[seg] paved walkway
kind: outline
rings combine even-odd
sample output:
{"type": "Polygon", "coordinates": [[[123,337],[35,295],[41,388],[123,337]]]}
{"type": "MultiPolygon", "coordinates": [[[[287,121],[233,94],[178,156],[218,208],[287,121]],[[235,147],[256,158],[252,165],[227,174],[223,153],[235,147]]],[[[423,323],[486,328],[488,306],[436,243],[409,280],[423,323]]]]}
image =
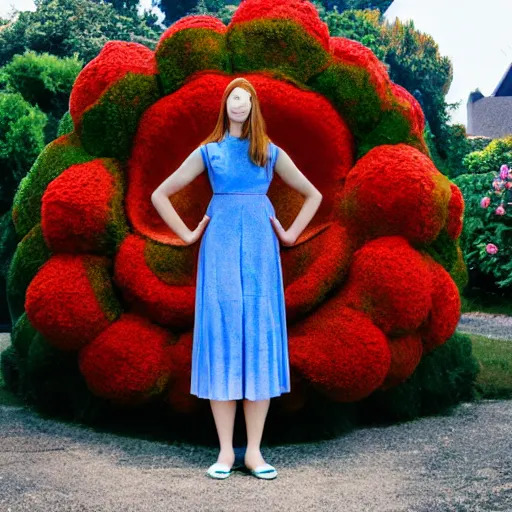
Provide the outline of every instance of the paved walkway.
{"type": "Polygon", "coordinates": [[[458,331],[473,334],[477,334],[491,338],[508,340],[512,340],[512,317],[506,315],[475,312],[473,313],[467,313],[461,316],[458,328],[458,331]]]}
{"type": "MultiPolygon", "coordinates": [[[[180,443],[162,443],[95,431],[87,427],[44,418],[26,407],[0,406],[0,510],[41,512],[54,511],[152,511],[210,511],[214,512],[251,511],[375,511],[381,512],[512,511],[512,400],[460,404],[450,416],[433,416],[390,426],[359,429],[334,440],[263,448],[263,456],[278,469],[278,478],[272,481],[263,481],[238,471],[224,481],[213,480],[204,475],[206,468],[216,460],[217,449],[180,443]]],[[[483,318],[477,323],[465,323],[470,328],[495,325],[505,319],[483,318]]],[[[0,337],[0,352],[8,344],[8,334],[0,337]]],[[[494,332],[512,340],[512,335],[502,330],[494,332]]]]}
{"type": "Polygon", "coordinates": [[[263,481],[241,472],[236,472],[223,482],[204,476],[204,471],[216,458],[216,449],[183,444],[169,444],[97,432],[84,427],[41,418],[26,407],[0,407],[0,509],[7,511],[153,511],[248,511],[345,511],[394,511],[440,512],[453,511],[511,511],[512,505],[512,401],[484,401],[459,404],[452,416],[425,417],[415,421],[383,427],[359,429],[335,440],[267,448],[263,447],[263,456],[278,469],[278,478],[272,481],[263,481]]]}

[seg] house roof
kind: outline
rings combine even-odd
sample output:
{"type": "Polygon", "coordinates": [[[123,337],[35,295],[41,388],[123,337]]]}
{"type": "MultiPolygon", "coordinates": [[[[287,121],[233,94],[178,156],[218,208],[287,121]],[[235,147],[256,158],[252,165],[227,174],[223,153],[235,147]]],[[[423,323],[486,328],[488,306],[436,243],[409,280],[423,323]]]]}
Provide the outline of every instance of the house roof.
{"type": "Polygon", "coordinates": [[[512,96],[512,63],[510,63],[507,70],[501,79],[493,92],[490,96],[512,96]]]}

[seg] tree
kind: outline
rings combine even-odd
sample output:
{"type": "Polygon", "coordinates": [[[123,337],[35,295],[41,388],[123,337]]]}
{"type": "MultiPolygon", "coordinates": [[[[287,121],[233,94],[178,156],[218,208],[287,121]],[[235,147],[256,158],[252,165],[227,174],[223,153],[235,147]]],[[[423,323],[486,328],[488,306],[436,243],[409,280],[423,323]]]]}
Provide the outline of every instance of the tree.
{"type": "Polygon", "coordinates": [[[92,2],[97,3],[103,3],[105,2],[111,4],[118,13],[125,15],[137,15],[137,8],[140,0],[91,0],[92,2]]]}
{"type": "Polygon", "coordinates": [[[57,126],[60,119],[67,110],[69,105],[69,97],[73,84],[83,65],[76,56],[61,58],[46,53],[39,55],[32,51],[28,51],[23,55],[17,55],[6,65],[0,69],[0,91],[11,93],[20,93],[24,100],[31,104],[40,108],[48,117],[48,122],[45,129],[45,144],[56,138],[57,126]]]}
{"type": "Polygon", "coordinates": [[[326,10],[332,10],[337,9],[339,13],[348,10],[375,9],[379,9],[383,14],[391,4],[392,4],[393,0],[320,0],[326,10]]]}
{"type": "Polygon", "coordinates": [[[6,213],[11,206],[14,193],[22,179],[27,173],[44,146],[44,127],[47,121],[47,116],[36,106],[31,105],[18,93],[0,93],[0,214],[6,213]]]}
{"type": "Polygon", "coordinates": [[[46,52],[62,57],[71,57],[76,53],[80,60],[87,63],[96,56],[106,42],[112,40],[135,41],[154,49],[163,30],[157,25],[158,19],[154,14],[145,13],[142,17],[120,15],[111,4],[99,3],[89,0],[35,0],[36,11],[20,12],[17,17],[0,30],[0,67],[10,61],[15,54],[22,54],[27,50],[33,50],[39,53],[46,52]]]}
{"type": "Polygon", "coordinates": [[[206,14],[211,15],[221,20],[224,24],[228,25],[234,13],[238,6],[233,4],[225,5],[223,0],[199,0],[196,6],[191,10],[190,14],[206,14]]]}
{"type": "Polygon", "coordinates": [[[164,21],[166,25],[170,25],[177,20],[189,14],[199,1],[195,0],[162,0],[158,1],[153,0],[153,5],[157,5],[160,9],[165,15],[165,19],[164,21]]]}
{"type": "Polygon", "coordinates": [[[453,68],[449,58],[441,56],[437,44],[431,36],[417,31],[412,21],[403,23],[398,19],[392,23],[385,21],[380,10],[348,10],[341,13],[336,10],[326,11],[317,0],[320,17],[327,23],[331,36],[341,36],[356,40],[368,47],[387,65],[389,75],[392,81],[404,87],[413,94],[420,103],[432,133],[433,143],[444,165],[441,170],[447,174],[451,174],[462,165],[462,159],[465,153],[461,138],[465,138],[465,130],[463,124],[453,127],[448,124],[450,118],[449,111],[458,104],[448,104],[445,99],[453,78],[453,68]],[[458,148],[456,152],[452,151],[454,147],[458,148]]]}

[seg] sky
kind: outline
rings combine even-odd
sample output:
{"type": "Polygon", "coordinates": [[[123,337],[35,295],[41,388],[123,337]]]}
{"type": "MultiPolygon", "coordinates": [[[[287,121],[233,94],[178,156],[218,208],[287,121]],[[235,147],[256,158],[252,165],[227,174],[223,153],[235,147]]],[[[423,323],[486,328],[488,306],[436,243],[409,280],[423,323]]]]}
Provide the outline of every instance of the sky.
{"type": "MultiPolygon", "coordinates": [[[[451,122],[467,125],[467,99],[470,92],[478,88],[485,97],[491,95],[512,61],[512,38],[509,27],[512,16],[512,0],[395,0],[383,15],[391,23],[397,17],[403,21],[412,20],[416,29],[432,36],[438,45],[441,55],[449,57],[453,65],[453,80],[446,98],[448,103],[462,102],[456,111],[452,112],[451,122]]],[[[6,17],[13,7],[19,10],[35,10],[33,0],[0,0],[0,16],[6,17]]],[[[151,0],[140,0],[139,10],[151,10],[151,0]]],[[[163,17],[158,8],[152,8],[162,21],[163,17]]]]}
{"type": "Polygon", "coordinates": [[[393,22],[397,16],[402,22],[408,19],[413,20],[416,29],[432,36],[438,45],[441,55],[451,59],[453,67],[453,81],[446,97],[447,103],[454,103],[462,100],[460,107],[452,113],[451,122],[467,125],[467,101],[469,93],[477,88],[486,96],[490,96],[507,70],[512,60],[512,39],[510,31],[510,21],[512,17],[512,0],[395,0],[383,15],[388,21],[393,22]]]}

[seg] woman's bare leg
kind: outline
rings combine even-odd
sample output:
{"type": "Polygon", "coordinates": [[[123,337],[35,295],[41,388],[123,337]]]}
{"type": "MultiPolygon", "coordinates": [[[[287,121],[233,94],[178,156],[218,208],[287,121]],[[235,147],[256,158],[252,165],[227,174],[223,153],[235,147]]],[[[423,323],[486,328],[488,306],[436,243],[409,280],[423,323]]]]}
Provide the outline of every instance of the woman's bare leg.
{"type": "Polygon", "coordinates": [[[270,405],[270,399],[253,401],[244,399],[243,403],[247,434],[247,447],[244,459],[245,465],[250,469],[254,469],[259,465],[266,463],[261,454],[260,447],[266,416],[270,405]]]}
{"type": "Polygon", "coordinates": [[[217,462],[226,464],[232,466],[235,460],[235,454],[233,446],[233,438],[234,424],[236,412],[236,400],[222,401],[210,400],[211,407],[214,418],[219,439],[220,451],[217,462]]]}

